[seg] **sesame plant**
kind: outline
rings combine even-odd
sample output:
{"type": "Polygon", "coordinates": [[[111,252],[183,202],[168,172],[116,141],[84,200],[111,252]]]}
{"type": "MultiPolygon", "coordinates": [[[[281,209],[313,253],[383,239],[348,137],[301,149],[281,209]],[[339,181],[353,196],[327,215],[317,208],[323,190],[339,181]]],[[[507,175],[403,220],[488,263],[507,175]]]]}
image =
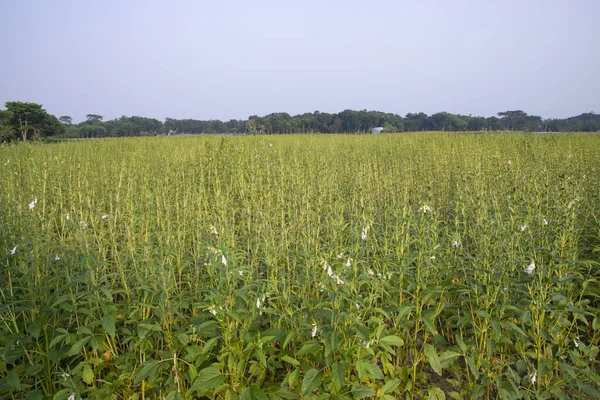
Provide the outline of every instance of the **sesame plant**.
{"type": "Polygon", "coordinates": [[[0,153],[0,397],[10,399],[362,399],[551,399],[600,398],[600,219],[600,136],[591,134],[459,134],[429,133],[367,136],[322,135],[225,137],[130,138],[2,145],[0,153]]]}

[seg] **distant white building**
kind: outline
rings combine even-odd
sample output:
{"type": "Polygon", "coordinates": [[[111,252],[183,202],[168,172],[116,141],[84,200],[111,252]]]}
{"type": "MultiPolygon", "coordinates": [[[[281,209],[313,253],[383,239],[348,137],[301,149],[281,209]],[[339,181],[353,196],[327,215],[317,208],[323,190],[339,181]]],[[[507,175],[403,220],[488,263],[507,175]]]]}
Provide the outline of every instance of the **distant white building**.
{"type": "Polygon", "coordinates": [[[371,129],[371,133],[374,134],[378,134],[382,132],[384,128],[382,127],[375,127],[371,129]]]}

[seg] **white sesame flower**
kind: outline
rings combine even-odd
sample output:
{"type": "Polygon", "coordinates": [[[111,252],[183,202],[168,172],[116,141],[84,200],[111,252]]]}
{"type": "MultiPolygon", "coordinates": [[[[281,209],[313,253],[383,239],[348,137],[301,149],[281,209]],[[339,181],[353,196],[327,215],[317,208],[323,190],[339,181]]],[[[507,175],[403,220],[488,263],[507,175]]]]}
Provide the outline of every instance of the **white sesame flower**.
{"type": "Polygon", "coordinates": [[[535,262],[534,261],[530,261],[532,262],[525,268],[525,272],[529,275],[533,274],[536,268],[535,262]]]}
{"type": "Polygon", "coordinates": [[[344,252],[342,252],[336,256],[338,257],[336,258],[340,259],[344,256],[344,252]]]}
{"type": "Polygon", "coordinates": [[[75,394],[71,394],[68,398],[67,400],[75,400],[76,398],[75,399],[75,394]]]}
{"type": "Polygon", "coordinates": [[[345,265],[347,266],[345,267],[350,267],[351,265],[352,260],[353,259],[349,258],[348,259],[345,265]]]}
{"type": "Polygon", "coordinates": [[[548,225],[548,221],[545,219],[543,219],[543,223],[544,225],[548,225]]]}
{"type": "Polygon", "coordinates": [[[211,314],[216,315],[217,313],[216,309],[214,305],[211,305],[208,309],[211,314]]]}
{"type": "Polygon", "coordinates": [[[357,303],[355,303],[355,308],[358,310],[360,310],[360,305],[357,303]]]}
{"type": "Polygon", "coordinates": [[[273,147],[272,143],[269,143],[269,147],[273,147]]]}
{"type": "Polygon", "coordinates": [[[369,348],[372,343],[372,341],[370,340],[368,341],[362,341],[363,346],[367,349],[369,348]]]}
{"type": "Polygon", "coordinates": [[[85,229],[89,226],[88,225],[85,221],[81,221],[80,223],[82,228],[85,229]]]}
{"type": "Polygon", "coordinates": [[[317,331],[318,329],[316,324],[313,324],[312,332],[311,333],[311,337],[316,337],[317,333],[317,331]]]}
{"type": "Polygon", "coordinates": [[[108,215],[104,215],[103,214],[102,219],[107,219],[108,217],[108,215]]]}
{"type": "Polygon", "coordinates": [[[574,343],[576,348],[578,348],[580,344],[581,343],[577,341],[579,340],[574,339],[574,343]]]}
{"type": "Polygon", "coordinates": [[[333,276],[331,277],[335,280],[336,284],[340,285],[344,284],[344,281],[336,274],[332,275],[333,276]]]}
{"type": "Polygon", "coordinates": [[[507,164],[510,166],[512,164],[511,161],[512,160],[508,160],[507,164]]]}
{"type": "Polygon", "coordinates": [[[376,275],[378,278],[382,278],[383,275],[382,274],[378,272],[376,275]]]}
{"type": "Polygon", "coordinates": [[[244,271],[243,270],[239,270],[238,273],[239,276],[243,276],[244,271]]]}
{"type": "Polygon", "coordinates": [[[35,207],[36,203],[36,201],[31,201],[33,202],[30,202],[28,206],[29,206],[30,209],[33,209],[35,207]]]}
{"type": "Polygon", "coordinates": [[[221,257],[221,261],[224,266],[227,266],[227,260],[225,256],[223,254],[221,257]]]}
{"type": "Polygon", "coordinates": [[[456,240],[455,239],[452,243],[452,246],[456,248],[459,248],[460,247],[460,243],[456,240]]]}
{"type": "Polygon", "coordinates": [[[211,233],[211,234],[218,235],[218,231],[217,231],[216,227],[212,226],[210,227],[211,233]]]}
{"type": "Polygon", "coordinates": [[[436,258],[436,256],[432,256],[431,255],[430,260],[435,260],[436,258]]]}
{"type": "Polygon", "coordinates": [[[431,210],[430,206],[425,204],[426,205],[424,205],[418,210],[423,213],[431,212],[431,210]]]}
{"type": "Polygon", "coordinates": [[[528,226],[529,225],[525,224],[520,226],[520,229],[523,233],[527,228],[528,226]]]}
{"type": "Polygon", "coordinates": [[[362,240],[366,240],[369,229],[370,228],[369,225],[366,225],[362,230],[361,234],[361,238],[362,240]]]}
{"type": "Polygon", "coordinates": [[[531,381],[532,385],[535,385],[537,376],[537,374],[535,371],[531,377],[531,381]]]}
{"type": "Polygon", "coordinates": [[[368,275],[370,276],[374,276],[376,274],[372,271],[374,270],[369,269],[368,271],[368,275]]]}
{"type": "Polygon", "coordinates": [[[323,265],[323,269],[326,270],[328,276],[332,276],[333,274],[331,266],[330,266],[325,263],[323,265]]]}
{"type": "Polygon", "coordinates": [[[66,218],[65,216],[66,220],[70,220],[70,215],[68,214],[66,214],[66,218]]]}
{"type": "Polygon", "coordinates": [[[55,262],[56,261],[60,260],[60,258],[57,254],[54,258],[55,262]]]}
{"type": "Polygon", "coordinates": [[[13,249],[10,250],[10,255],[14,255],[18,246],[14,246],[13,249]]]}
{"type": "Polygon", "coordinates": [[[256,306],[259,310],[261,306],[261,300],[262,299],[258,298],[256,300],[256,306]]]}

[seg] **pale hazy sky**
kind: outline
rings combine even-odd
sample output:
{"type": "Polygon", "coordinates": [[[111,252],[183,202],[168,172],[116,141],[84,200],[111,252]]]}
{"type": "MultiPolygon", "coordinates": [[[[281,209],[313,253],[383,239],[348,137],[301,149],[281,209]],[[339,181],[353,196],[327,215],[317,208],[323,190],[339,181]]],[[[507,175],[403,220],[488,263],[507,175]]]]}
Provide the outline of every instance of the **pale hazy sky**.
{"type": "Polygon", "coordinates": [[[600,0],[434,0],[424,1],[362,0],[231,1],[173,0],[0,0],[0,108],[7,101],[41,102],[47,111],[58,116],[69,115],[79,122],[91,113],[103,115],[106,120],[127,114],[156,118],[239,119],[276,112],[295,114],[314,111],[337,112],[347,109],[365,109],[396,113],[449,111],[455,113],[491,116],[500,111],[519,109],[544,117],[568,117],[591,111],[600,112],[600,0]]]}

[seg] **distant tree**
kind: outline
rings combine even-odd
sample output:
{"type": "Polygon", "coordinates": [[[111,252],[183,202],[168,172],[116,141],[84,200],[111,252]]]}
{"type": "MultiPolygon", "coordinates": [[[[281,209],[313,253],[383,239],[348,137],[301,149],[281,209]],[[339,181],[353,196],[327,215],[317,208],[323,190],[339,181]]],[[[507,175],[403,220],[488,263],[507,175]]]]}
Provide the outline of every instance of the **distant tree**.
{"type": "Polygon", "coordinates": [[[10,141],[16,138],[17,134],[11,125],[12,113],[7,110],[0,110],[0,142],[10,141]]]}
{"type": "Polygon", "coordinates": [[[34,103],[18,102],[7,102],[5,103],[7,110],[12,113],[11,123],[14,129],[18,131],[23,141],[27,141],[28,135],[32,135],[35,139],[41,136],[40,128],[47,115],[46,111],[42,107],[42,105],[34,103]]]}
{"type": "Polygon", "coordinates": [[[66,130],[65,126],[53,115],[47,114],[41,124],[40,128],[41,136],[45,137],[49,136],[60,135],[64,134],[66,130]]]}
{"type": "Polygon", "coordinates": [[[85,122],[92,124],[100,122],[102,122],[103,118],[103,116],[95,114],[88,114],[86,115],[87,121],[85,122]]]}
{"type": "Polygon", "coordinates": [[[524,130],[527,116],[527,113],[521,110],[515,110],[511,111],[499,112],[497,114],[500,118],[500,122],[505,130],[524,130]]]}
{"type": "Polygon", "coordinates": [[[411,113],[407,114],[405,118],[405,127],[407,131],[416,132],[414,131],[433,130],[433,124],[431,118],[427,116],[428,115],[422,112],[417,114],[411,113]]]}
{"type": "Polygon", "coordinates": [[[401,131],[402,130],[393,125],[389,123],[387,123],[383,125],[383,133],[396,133],[401,131]]]}
{"type": "Polygon", "coordinates": [[[79,127],[78,134],[79,132],[79,137],[84,138],[98,138],[107,136],[107,131],[105,127],[99,124],[86,124],[79,127]]]}
{"type": "Polygon", "coordinates": [[[69,116],[61,116],[58,119],[62,124],[67,125],[71,125],[72,123],[72,118],[69,116]]]}
{"type": "Polygon", "coordinates": [[[249,120],[246,125],[247,125],[248,133],[252,135],[256,134],[258,131],[258,129],[256,119],[249,119],[249,120]]]}

